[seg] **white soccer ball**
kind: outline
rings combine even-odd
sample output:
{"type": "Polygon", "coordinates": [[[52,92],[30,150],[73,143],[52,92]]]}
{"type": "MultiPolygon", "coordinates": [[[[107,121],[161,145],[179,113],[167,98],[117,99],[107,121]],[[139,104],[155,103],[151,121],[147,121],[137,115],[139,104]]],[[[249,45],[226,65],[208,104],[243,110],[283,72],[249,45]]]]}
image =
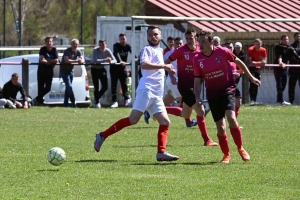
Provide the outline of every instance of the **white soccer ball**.
{"type": "Polygon", "coordinates": [[[63,164],[66,158],[66,154],[64,150],[58,147],[53,147],[55,148],[50,149],[47,154],[47,158],[49,163],[55,166],[59,166],[59,165],[63,164]]]}

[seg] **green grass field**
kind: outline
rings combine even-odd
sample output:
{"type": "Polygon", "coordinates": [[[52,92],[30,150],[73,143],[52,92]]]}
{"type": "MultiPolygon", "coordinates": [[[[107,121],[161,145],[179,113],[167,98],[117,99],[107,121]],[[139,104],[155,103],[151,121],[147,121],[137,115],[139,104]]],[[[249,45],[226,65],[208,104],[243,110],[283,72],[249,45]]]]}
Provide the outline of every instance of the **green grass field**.
{"type": "MultiPolygon", "coordinates": [[[[105,141],[100,152],[96,153],[93,148],[93,144],[96,132],[104,130],[118,119],[128,116],[130,112],[129,108],[109,109],[111,108],[95,109],[34,107],[28,110],[13,110],[1,109],[0,126],[1,141],[0,150],[0,199],[148,199],[286,199],[299,199],[300,189],[300,150],[299,146],[300,130],[300,107],[262,106],[243,106],[240,113],[239,121],[243,129],[244,146],[251,156],[251,160],[245,163],[241,160],[231,137],[229,137],[232,157],[230,165],[223,165],[218,162],[223,158],[219,147],[205,147],[197,127],[186,128],[183,118],[170,116],[172,122],[169,134],[168,152],[180,156],[179,161],[168,163],[160,163],[155,160],[158,123],[153,121],[148,125],[144,123],[143,119],[135,126],[125,128],[105,141]],[[56,146],[61,147],[66,151],[67,157],[66,162],[57,168],[49,164],[46,159],[46,154],[49,149],[56,146]]],[[[207,118],[207,125],[211,136],[217,141],[215,126],[210,113],[207,118]]]]}

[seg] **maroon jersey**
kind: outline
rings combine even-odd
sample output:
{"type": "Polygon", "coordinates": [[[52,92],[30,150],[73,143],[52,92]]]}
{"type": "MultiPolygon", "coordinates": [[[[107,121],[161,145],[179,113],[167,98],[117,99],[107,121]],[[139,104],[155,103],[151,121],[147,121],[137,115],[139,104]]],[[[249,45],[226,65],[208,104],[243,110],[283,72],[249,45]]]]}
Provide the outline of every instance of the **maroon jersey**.
{"type": "Polygon", "coordinates": [[[206,91],[206,95],[208,100],[214,99],[220,96],[227,94],[235,94],[236,87],[235,80],[233,76],[231,61],[233,63],[236,57],[231,51],[226,48],[214,46],[213,51],[210,56],[204,56],[201,52],[197,54],[194,58],[194,62],[193,64],[195,77],[199,77],[205,79],[206,91]]]}
{"type": "Polygon", "coordinates": [[[181,90],[190,90],[194,88],[194,77],[193,60],[196,54],[200,53],[200,48],[198,44],[196,44],[196,48],[193,52],[187,45],[182,46],[177,49],[170,55],[169,59],[172,61],[178,60],[177,61],[178,72],[177,70],[178,77],[178,89],[181,90]]]}

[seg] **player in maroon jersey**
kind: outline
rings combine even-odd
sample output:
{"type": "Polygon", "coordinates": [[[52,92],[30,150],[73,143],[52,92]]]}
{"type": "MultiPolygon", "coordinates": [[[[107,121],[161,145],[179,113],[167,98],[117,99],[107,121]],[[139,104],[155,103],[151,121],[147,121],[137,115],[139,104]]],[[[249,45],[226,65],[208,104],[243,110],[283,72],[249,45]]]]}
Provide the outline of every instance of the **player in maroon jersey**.
{"type": "Polygon", "coordinates": [[[240,155],[244,161],[250,160],[250,156],[243,147],[242,132],[236,119],[235,112],[235,93],[236,85],[230,62],[235,62],[238,67],[248,76],[250,81],[255,85],[260,86],[260,81],[251,74],[245,64],[239,59],[229,50],[223,47],[213,46],[211,33],[206,31],[201,31],[199,35],[199,41],[201,52],[195,55],[193,63],[195,77],[194,84],[195,82],[194,88],[196,99],[198,106],[202,106],[202,101],[200,97],[201,89],[201,79],[205,79],[206,89],[206,95],[212,114],[212,115],[217,127],[217,133],[220,147],[224,155],[221,163],[229,163],[230,159],[230,154],[227,134],[226,130],[225,115],[228,121],[231,134],[234,141],[237,146],[240,155]]]}

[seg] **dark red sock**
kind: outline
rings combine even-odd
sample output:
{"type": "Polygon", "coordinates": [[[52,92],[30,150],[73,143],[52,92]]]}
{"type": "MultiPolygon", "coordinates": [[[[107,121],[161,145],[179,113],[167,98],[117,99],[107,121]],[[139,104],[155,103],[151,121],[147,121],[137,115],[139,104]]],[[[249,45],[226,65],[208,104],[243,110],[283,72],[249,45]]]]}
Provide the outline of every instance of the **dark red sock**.
{"type": "Polygon", "coordinates": [[[103,132],[102,132],[101,136],[105,138],[106,138],[111,135],[117,132],[126,127],[131,125],[129,118],[129,117],[125,118],[124,118],[120,120],[115,123],[105,131],[103,132]]]}
{"type": "Polygon", "coordinates": [[[226,135],[220,136],[218,135],[219,144],[222,152],[227,155],[230,153],[229,148],[227,133],[224,134],[226,135]]]}
{"type": "Polygon", "coordinates": [[[181,117],[182,108],[175,106],[166,106],[167,113],[170,114],[181,117]]]}
{"type": "Polygon", "coordinates": [[[208,135],[208,132],[206,127],[206,123],[204,117],[205,116],[197,116],[197,123],[201,133],[202,137],[205,143],[206,142],[211,139],[210,138],[208,135]]]}
{"type": "Polygon", "coordinates": [[[168,132],[169,126],[164,125],[160,125],[158,130],[158,134],[157,136],[158,142],[157,151],[158,153],[162,153],[166,151],[167,142],[168,136],[168,132]]]}
{"type": "Polygon", "coordinates": [[[191,119],[189,118],[185,118],[185,120],[186,124],[187,124],[191,123],[191,119]]]}
{"type": "Polygon", "coordinates": [[[242,132],[240,128],[241,127],[236,127],[238,128],[230,128],[230,131],[233,139],[238,148],[241,148],[242,146],[242,132]]]}
{"type": "Polygon", "coordinates": [[[240,107],[235,106],[237,107],[235,107],[235,113],[237,119],[239,113],[240,107]]]}

